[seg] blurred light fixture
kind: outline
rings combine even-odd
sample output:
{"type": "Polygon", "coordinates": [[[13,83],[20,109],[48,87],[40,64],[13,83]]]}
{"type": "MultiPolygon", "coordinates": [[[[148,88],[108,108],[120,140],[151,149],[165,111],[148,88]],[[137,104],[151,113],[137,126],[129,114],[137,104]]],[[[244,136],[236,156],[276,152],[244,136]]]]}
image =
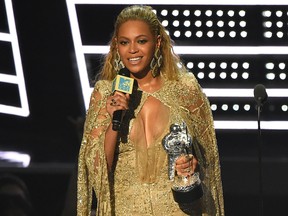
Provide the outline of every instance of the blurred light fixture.
{"type": "Polygon", "coordinates": [[[15,151],[0,151],[0,167],[28,167],[30,163],[31,158],[29,154],[19,152],[15,151]]]}

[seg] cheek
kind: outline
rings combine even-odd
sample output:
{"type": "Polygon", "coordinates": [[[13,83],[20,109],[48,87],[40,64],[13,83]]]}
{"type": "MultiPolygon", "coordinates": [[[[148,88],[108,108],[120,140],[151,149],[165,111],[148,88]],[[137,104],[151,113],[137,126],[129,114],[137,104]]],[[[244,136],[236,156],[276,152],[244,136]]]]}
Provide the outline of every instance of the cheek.
{"type": "Polygon", "coordinates": [[[156,49],[150,49],[147,53],[147,58],[150,62],[154,56],[155,50],[156,49]]]}
{"type": "Polygon", "coordinates": [[[122,48],[118,48],[118,49],[119,54],[121,58],[122,60],[125,54],[125,50],[122,48]]]}

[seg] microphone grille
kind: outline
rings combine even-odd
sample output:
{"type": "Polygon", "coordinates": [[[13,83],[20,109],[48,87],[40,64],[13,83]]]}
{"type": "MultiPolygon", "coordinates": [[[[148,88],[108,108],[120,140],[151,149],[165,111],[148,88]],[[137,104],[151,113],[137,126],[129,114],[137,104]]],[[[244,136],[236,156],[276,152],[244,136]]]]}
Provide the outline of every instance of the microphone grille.
{"type": "Polygon", "coordinates": [[[123,76],[130,77],[130,71],[125,67],[121,69],[120,70],[118,73],[118,74],[123,76]]]}
{"type": "Polygon", "coordinates": [[[267,99],[268,96],[264,85],[262,84],[257,84],[254,89],[254,97],[257,102],[259,102],[264,103],[267,99]]]}

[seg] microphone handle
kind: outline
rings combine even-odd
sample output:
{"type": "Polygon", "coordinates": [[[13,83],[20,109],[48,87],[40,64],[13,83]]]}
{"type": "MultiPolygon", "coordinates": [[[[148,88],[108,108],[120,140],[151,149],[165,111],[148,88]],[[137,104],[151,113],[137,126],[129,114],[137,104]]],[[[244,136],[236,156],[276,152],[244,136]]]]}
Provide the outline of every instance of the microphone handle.
{"type": "Polygon", "coordinates": [[[261,120],[260,116],[261,110],[261,105],[258,104],[257,108],[257,112],[258,134],[258,164],[259,182],[259,215],[262,216],[263,216],[264,211],[263,210],[263,176],[262,159],[262,139],[261,128],[260,124],[261,120]]]}
{"type": "Polygon", "coordinates": [[[116,110],[116,112],[115,110],[113,114],[112,125],[112,129],[115,131],[119,131],[120,129],[121,122],[122,118],[122,110],[116,110]]]}

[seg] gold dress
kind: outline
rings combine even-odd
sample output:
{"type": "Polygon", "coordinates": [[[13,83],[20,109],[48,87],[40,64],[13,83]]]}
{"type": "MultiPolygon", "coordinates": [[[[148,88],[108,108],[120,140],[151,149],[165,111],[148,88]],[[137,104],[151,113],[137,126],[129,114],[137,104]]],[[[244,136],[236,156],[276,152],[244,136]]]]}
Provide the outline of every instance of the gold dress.
{"type": "Polygon", "coordinates": [[[111,81],[102,80],[97,82],[91,97],[90,105],[87,114],[79,156],[78,175],[77,216],[90,216],[93,189],[97,198],[97,208],[96,215],[139,216],[145,216],[204,215],[211,216],[224,215],[224,206],[219,158],[212,116],[208,100],[202,91],[195,77],[190,73],[180,75],[179,81],[170,81],[165,79],[160,89],[152,93],[145,92],[138,89],[130,96],[130,106],[123,119],[112,172],[108,173],[104,150],[105,132],[111,122],[111,118],[105,109],[107,97],[111,94],[111,81]],[[204,193],[201,199],[191,204],[180,206],[174,201],[171,189],[172,183],[168,180],[167,155],[161,143],[164,136],[169,132],[170,124],[183,122],[187,124],[188,131],[193,138],[194,153],[198,159],[200,176],[204,193]]]}

